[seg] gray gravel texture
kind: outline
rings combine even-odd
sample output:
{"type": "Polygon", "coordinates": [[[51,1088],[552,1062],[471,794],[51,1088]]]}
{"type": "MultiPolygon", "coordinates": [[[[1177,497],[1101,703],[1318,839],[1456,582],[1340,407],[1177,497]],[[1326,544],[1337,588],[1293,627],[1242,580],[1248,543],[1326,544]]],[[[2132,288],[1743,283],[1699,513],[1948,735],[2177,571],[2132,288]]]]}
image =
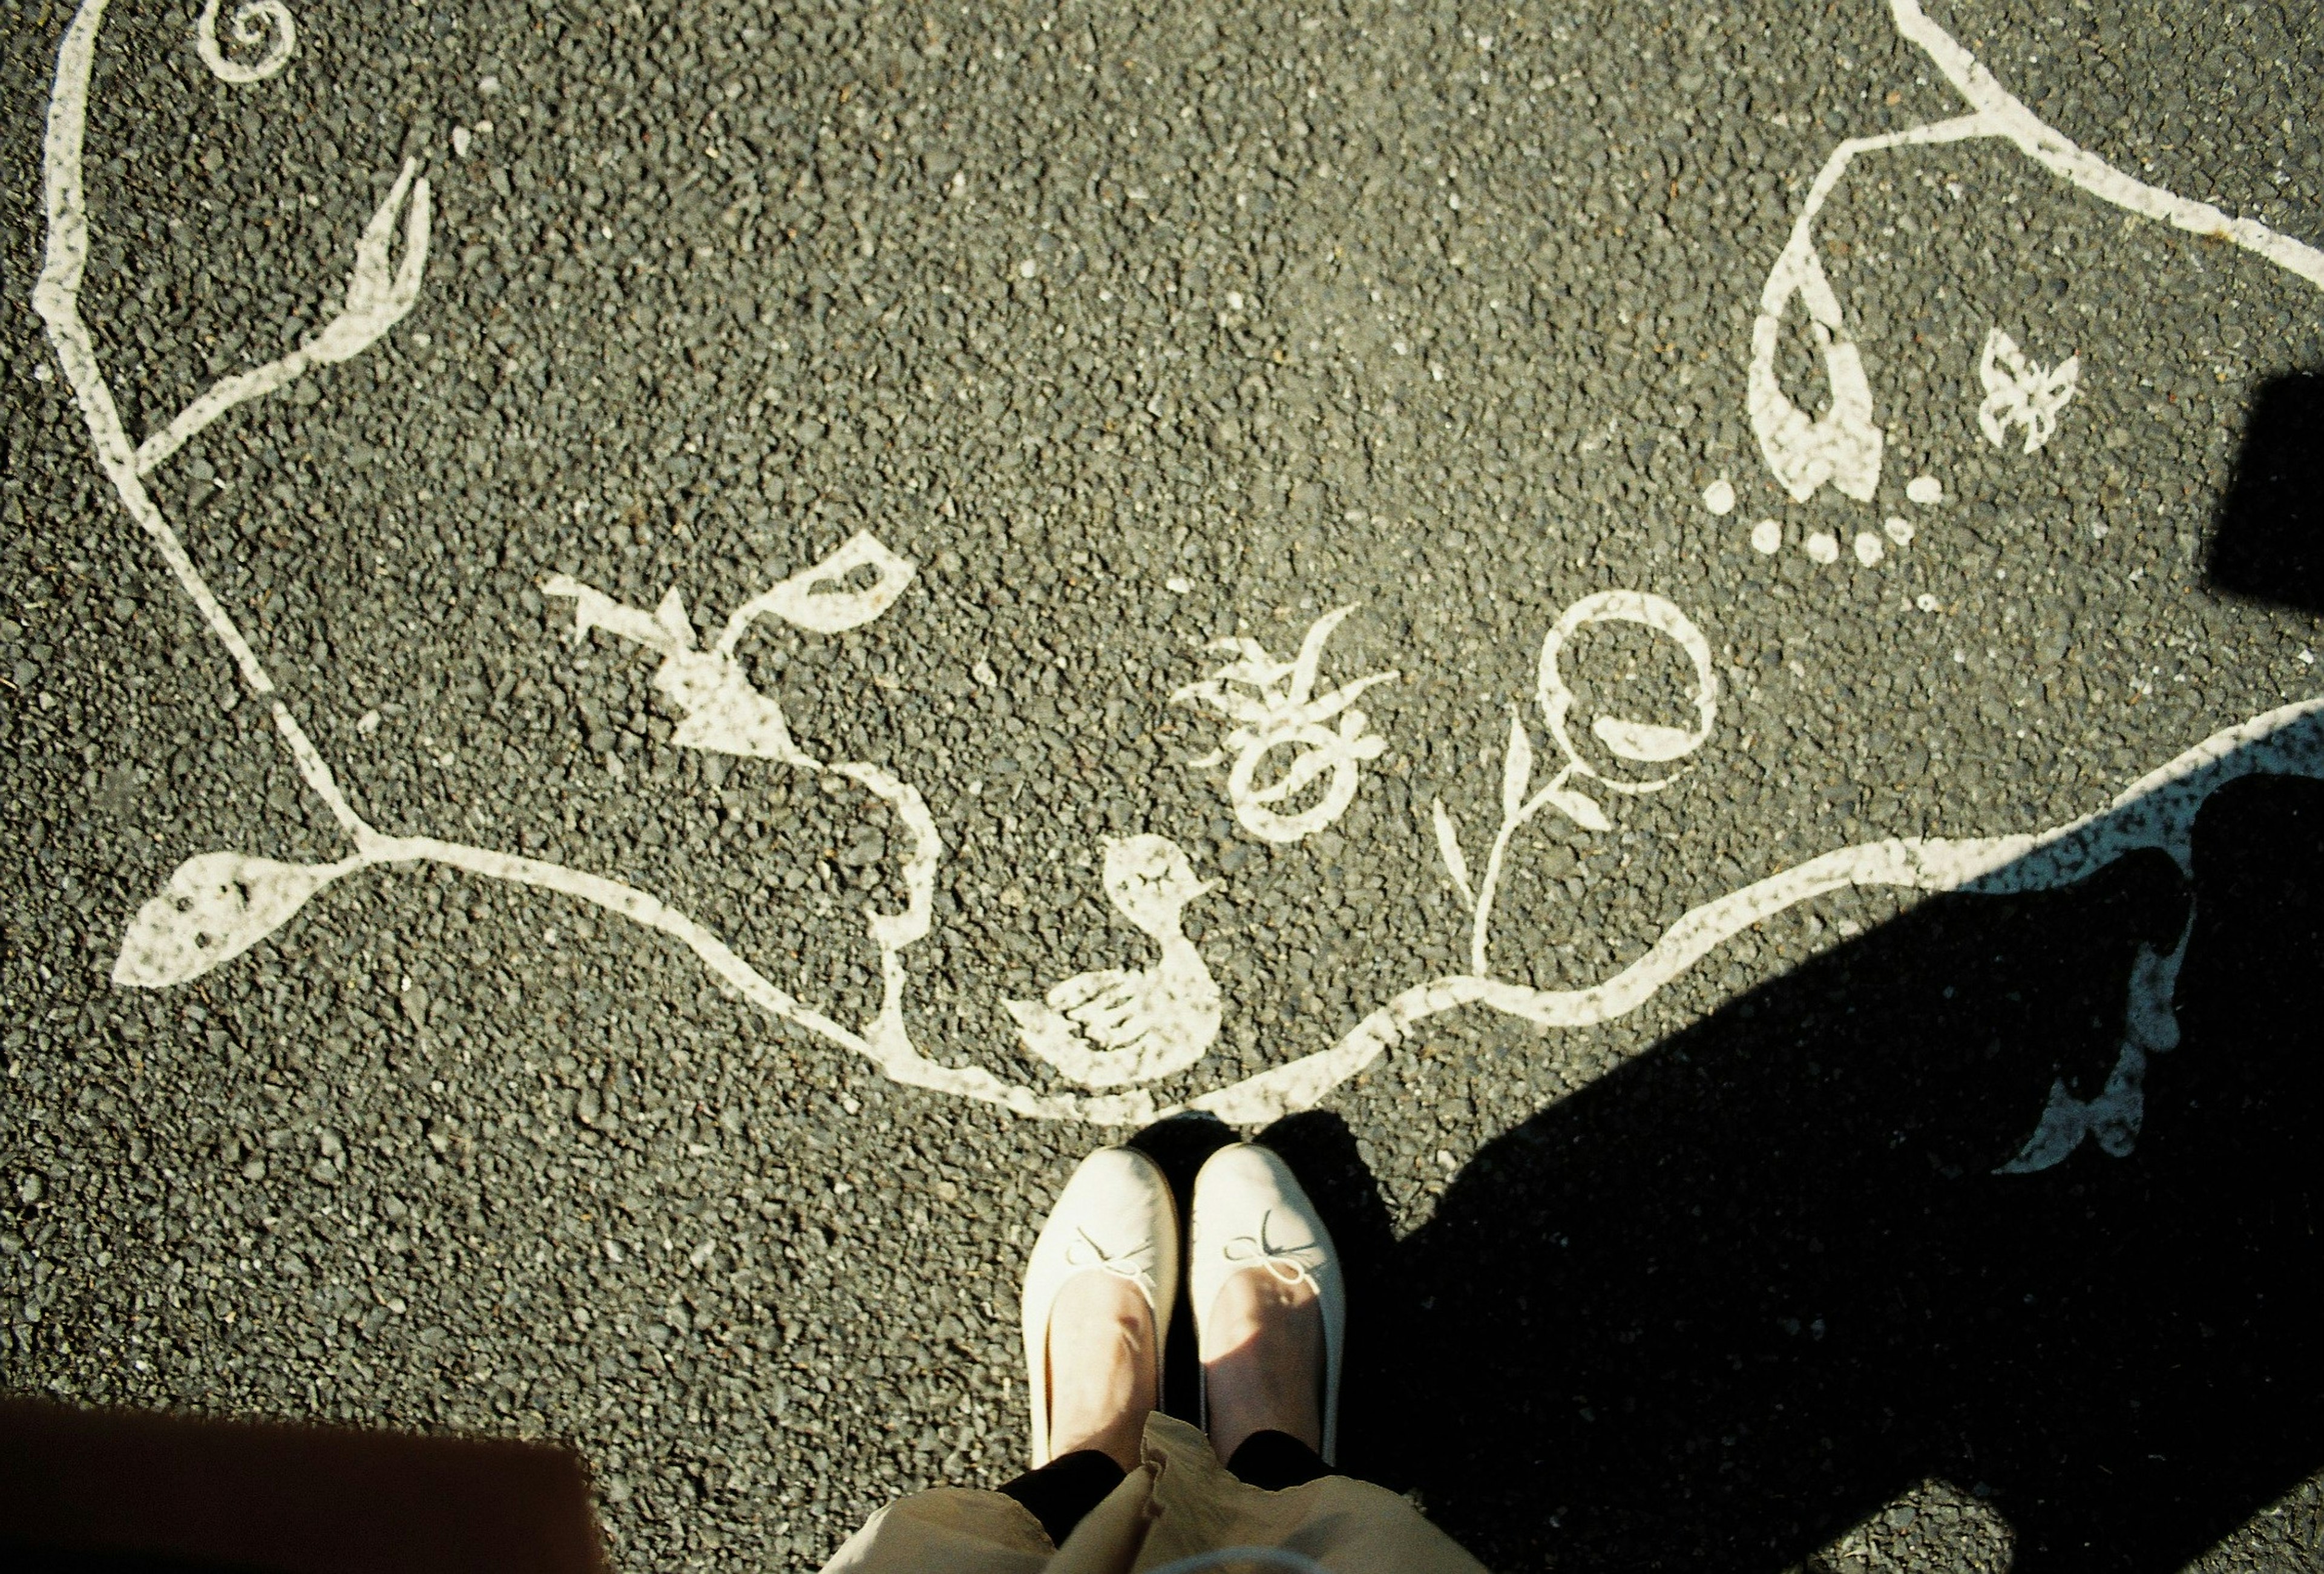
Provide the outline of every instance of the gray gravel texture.
{"type": "MultiPolygon", "coordinates": [[[[1611,586],[1666,596],[1706,632],[1724,689],[1713,734],[1671,790],[1613,802],[1609,833],[1545,815],[1517,839],[1492,953],[1503,977],[1557,989],[1606,977],[1688,908],[1826,849],[1888,834],[2011,833],[2070,820],[2212,731],[2315,691],[2316,611],[2218,593],[2204,553],[2262,384],[2324,360],[2316,289],[2246,253],[2126,216],[1987,143],[1868,154],[1818,226],[1890,440],[1878,497],[1791,502],[1768,477],[1744,414],[1750,318],[1804,187],[1834,143],[1960,110],[1877,5],[1703,10],[1628,5],[536,6],[301,0],[288,69],[239,87],[202,68],[188,5],[121,4],[100,33],[88,146],[95,250],[84,306],[133,436],[327,320],[356,235],[407,156],[435,183],[436,229],[420,304],[370,352],[222,419],[155,475],[156,496],[371,821],[613,873],[691,912],[802,999],[857,1023],[879,999],[863,912],[899,902],[886,813],[846,783],[676,748],[647,657],[606,635],[576,648],[542,580],[567,572],[644,608],[675,585],[703,623],[868,529],[919,569],[888,614],[835,638],[761,622],[743,651],[807,746],[920,785],[945,834],[935,934],[908,953],[918,1043],[1047,1089],[998,1005],[1138,952],[1097,886],[1100,836],[1157,831],[1221,883],[1186,917],[1226,994],[1212,1056],[1156,1091],[1180,1098],[1327,1045],[1402,988],[1466,967],[1466,923],[1428,824],[1440,797],[1477,847],[1492,823],[1512,705],[1531,723],[1539,641],[1563,607],[1611,586]],[[1331,682],[1395,669],[1363,702],[1388,750],[1328,833],[1276,848],[1235,825],[1213,713],[1167,703],[1238,632],[1284,653],[1322,612],[1355,603],[1323,660],[1331,682]],[[2080,391],[2037,455],[1978,437],[1977,353],[1997,326],[2044,364],[2080,355],[2080,391]],[[1911,521],[1877,566],[1811,562],[1805,534],[1855,535],[1911,521]]],[[[927,1483],[1003,1480],[1024,1447],[1014,1282],[1048,1197],[1098,1133],[888,1084],[861,1061],[730,999],[682,949],[569,900],[423,868],[341,881],[253,953],[165,992],[107,982],[124,924],[184,858],[220,849],[316,862],[345,850],[227,662],[101,477],[28,299],[41,245],[40,126],[66,9],[20,5],[0,41],[0,868],[7,888],[0,1128],[0,1380],[91,1402],[563,1438],[587,1456],[622,1569],[812,1566],[879,1503],[927,1483]]],[[[2314,242],[2324,237],[2324,40],[2299,5],[2008,2],[1941,15],[2040,115],[2126,170],[2314,242]]],[[[1330,1100],[1393,1239],[1424,1229],[1480,1148],[1766,985],[1900,919],[1896,899],[1847,892],[1769,921],[1606,1027],[1546,1034],[1483,1011],[1442,1019],[1330,1100]]],[[[2008,1491],[1963,1475],[1811,1503],[1794,1532],[1692,1567],[2008,1567],[2008,1491]]],[[[2206,1512],[2206,1536],[2152,1567],[2317,1569],[2320,1454],[2206,1512]]],[[[1667,640],[1600,629],[1571,658],[1582,709],[1683,721],[1686,673],[1667,640]]],[[[2010,1047],[1996,1131],[2029,1131],[2052,1077],[2103,1077],[2121,1014],[2121,957],[2089,991],[2105,1030],[2010,1047]]],[[[1561,1532],[1544,1496],[1536,1542],[1474,1527],[1508,1566],[1649,1566],[1619,1528],[1561,1532]]],[[[2077,1188],[2136,1166],[2086,1152],[2049,1177],[1989,1178],[2015,1139],[1978,1155],[1966,1185],[2077,1188]]],[[[1803,331],[1785,344],[1785,384],[1812,409],[1815,365],[1803,331]]]]}

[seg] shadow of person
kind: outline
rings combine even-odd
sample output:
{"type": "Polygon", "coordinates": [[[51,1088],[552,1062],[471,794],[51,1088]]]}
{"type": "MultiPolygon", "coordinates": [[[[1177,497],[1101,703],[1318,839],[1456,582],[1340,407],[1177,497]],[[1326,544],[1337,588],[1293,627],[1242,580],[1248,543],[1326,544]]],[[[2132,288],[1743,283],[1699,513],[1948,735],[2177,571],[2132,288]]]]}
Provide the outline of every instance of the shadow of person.
{"type": "Polygon", "coordinates": [[[2241,599],[2324,613],[2324,373],[2302,372],[2275,377],[2261,384],[2230,484],[2215,520],[2205,566],[2212,586],[2241,599]]]}
{"type": "Polygon", "coordinates": [[[2324,1460],[2324,1275],[2318,1273],[2319,979],[2324,979],[2324,783],[2259,775],[2219,785],[2194,824],[2191,885],[2161,851],[2132,852],[2064,889],[1940,897],[1757,990],[1487,1145],[1452,1183],[1427,1224],[1392,1245],[1343,1129],[1323,1116],[1269,1133],[1352,1237],[1342,1245],[1365,1285],[1351,1352],[1349,1468],[1422,1496],[1432,1516],[1496,1569],[1771,1570],[1793,1566],[1914,1486],[1934,1479],[2015,1543],[2015,1569],[2176,1569],[2324,1460]],[[2195,914],[2175,999],[2181,1042],[2145,1069],[2152,1116],[2123,1157],[2087,1140],[2049,1169],[2006,1174],[2056,1082],[2087,1099],[2116,1067],[2133,960],[2173,943],[2195,914]]]}

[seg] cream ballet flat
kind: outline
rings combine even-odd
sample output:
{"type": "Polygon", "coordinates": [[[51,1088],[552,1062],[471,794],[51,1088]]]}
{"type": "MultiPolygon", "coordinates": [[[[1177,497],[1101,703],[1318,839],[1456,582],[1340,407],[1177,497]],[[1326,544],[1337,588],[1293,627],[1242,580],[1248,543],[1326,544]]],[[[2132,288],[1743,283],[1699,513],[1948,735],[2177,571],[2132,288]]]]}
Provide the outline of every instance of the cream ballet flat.
{"type": "MultiPolygon", "coordinates": [[[[1277,1155],[1259,1144],[1240,1143],[1219,1149],[1204,1165],[1194,1182],[1188,1251],[1189,1293],[1200,1356],[1208,1359],[1210,1312],[1221,1289],[1231,1275],[1256,1266],[1273,1274],[1288,1284],[1311,1284],[1323,1321],[1325,1356],[1321,1410],[1323,1434],[1319,1453],[1327,1463],[1335,1463],[1346,1298],[1336,1248],[1326,1227],[1297,1179],[1277,1155]]],[[[1207,1387],[1204,1391],[1204,1420],[1207,1425],[1207,1387]]]]}
{"type": "Polygon", "coordinates": [[[1108,1272],[1137,1286],[1153,1313],[1155,1334],[1156,1394],[1161,1395],[1163,1349],[1179,1284],[1180,1256],[1177,1211],[1167,1181],[1155,1162],[1133,1149],[1109,1146],[1084,1158],[1057,1199],[1034,1245],[1027,1267],[1021,1309],[1032,1424],[1032,1467],[1038,1468],[1051,1461],[1051,1387],[1047,1349],[1052,1308],[1065,1281],[1086,1270],[1108,1272]]]}

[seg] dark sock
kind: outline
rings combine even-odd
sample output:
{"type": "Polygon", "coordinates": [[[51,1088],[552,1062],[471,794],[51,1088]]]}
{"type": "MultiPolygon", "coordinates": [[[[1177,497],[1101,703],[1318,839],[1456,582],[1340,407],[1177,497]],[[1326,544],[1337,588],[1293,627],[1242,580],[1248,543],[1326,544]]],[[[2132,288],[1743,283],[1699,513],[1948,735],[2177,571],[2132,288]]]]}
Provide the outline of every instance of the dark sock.
{"type": "Polygon", "coordinates": [[[1267,1490],[1283,1490],[1335,1473],[1314,1450],[1290,1434],[1270,1429],[1250,1433],[1226,1464],[1230,1472],[1244,1483],[1267,1490]]]}
{"type": "Polygon", "coordinates": [[[1040,1523],[1054,1544],[1061,1547],[1081,1519],[1126,1477],[1123,1467],[1100,1450],[1083,1450],[1064,1455],[1001,1487],[999,1490],[1020,1502],[1040,1523]]]}

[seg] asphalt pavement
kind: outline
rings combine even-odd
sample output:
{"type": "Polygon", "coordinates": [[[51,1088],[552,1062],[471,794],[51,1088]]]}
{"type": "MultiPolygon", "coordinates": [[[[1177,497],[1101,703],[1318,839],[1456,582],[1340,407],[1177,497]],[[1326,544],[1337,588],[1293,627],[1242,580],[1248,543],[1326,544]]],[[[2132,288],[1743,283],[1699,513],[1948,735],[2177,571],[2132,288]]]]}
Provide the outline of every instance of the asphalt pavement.
{"type": "Polygon", "coordinates": [[[584,1455],[621,1569],[812,1567],[899,1492],[1006,1480],[1027,1447],[1016,1275],[1051,1194],[1091,1146],[1139,1132],[1181,1173],[1232,1130],[1272,1132],[1333,1213],[1356,1275],[1349,1457],[1504,1568],[2324,1569],[2324,1391],[2314,1247],[2324,615],[2324,35],[2298,4],[1259,5],[170,4],[17,5],[0,41],[0,1385],[84,1402],[562,1440],[584,1455]]]}

